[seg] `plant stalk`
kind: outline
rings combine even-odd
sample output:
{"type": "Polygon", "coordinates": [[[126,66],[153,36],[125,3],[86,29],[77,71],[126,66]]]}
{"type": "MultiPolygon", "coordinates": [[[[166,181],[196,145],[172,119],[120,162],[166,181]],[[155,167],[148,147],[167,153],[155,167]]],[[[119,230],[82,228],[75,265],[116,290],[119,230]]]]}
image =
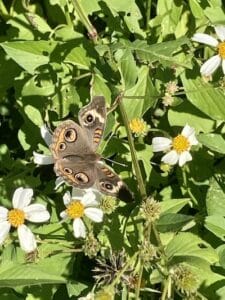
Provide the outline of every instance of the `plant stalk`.
{"type": "Polygon", "coordinates": [[[93,40],[95,44],[97,44],[98,38],[98,34],[95,28],[91,23],[82,6],[79,0],[71,0],[72,3],[80,19],[80,20],[86,28],[88,32],[89,37],[93,40]]]}
{"type": "Polygon", "coordinates": [[[129,125],[129,123],[127,115],[122,101],[123,99],[123,94],[122,94],[118,96],[117,100],[119,104],[120,111],[122,116],[123,122],[127,133],[129,146],[130,148],[133,166],[134,166],[135,174],[137,179],[140,192],[142,200],[146,199],[147,197],[146,191],[140,168],[137,157],[133,139],[129,125]]]}
{"type": "Polygon", "coordinates": [[[2,0],[0,0],[0,16],[5,20],[3,21],[7,21],[9,18],[9,14],[2,0]]]}
{"type": "Polygon", "coordinates": [[[146,11],[146,30],[150,29],[149,28],[149,23],[151,12],[151,8],[152,2],[151,4],[152,1],[151,0],[147,0],[146,11]]]}

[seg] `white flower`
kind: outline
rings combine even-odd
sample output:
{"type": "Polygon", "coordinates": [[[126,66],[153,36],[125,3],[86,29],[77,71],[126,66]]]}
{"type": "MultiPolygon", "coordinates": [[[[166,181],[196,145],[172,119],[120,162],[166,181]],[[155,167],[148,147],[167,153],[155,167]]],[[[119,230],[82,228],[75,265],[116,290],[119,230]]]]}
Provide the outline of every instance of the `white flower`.
{"type": "MultiPolygon", "coordinates": [[[[38,164],[39,165],[44,165],[53,164],[54,162],[54,160],[53,155],[50,155],[40,154],[34,151],[33,153],[34,159],[34,163],[38,164]]],[[[42,137],[45,141],[48,146],[52,143],[52,135],[46,125],[42,125],[44,126],[41,126],[41,135],[42,137]]],[[[58,176],[55,183],[55,189],[57,189],[60,185],[64,183],[64,181],[62,177],[58,176]]]]}
{"type": "Polygon", "coordinates": [[[222,68],[224,75],[225,73],[225,26],[219,25],[214,27],[218,38],[221,42],[218,41],[218,40],[211,36],[207,34],[201,33],[197,33],[192,37],[192,41],[193,41],[205,44],[217,48],[218,54],[214,56],[213,56],[204,63],[201,68],[200,71],[203,76],[210,76],[222,63],[222,68]]]}
{"type": "Polygon", "coordinates": [[[84,297],[79,297],[78,300],[94,300],[94,294],[95,293],[91,292],[89,293],[84,297]]]}
{"type": "Polygon", "coordinates": [[[20,187],[15,190],[12,201],[13,209],[9,210],[4,207],[0,206],[0,244],[2,244],[6,238],[9,233],[11,226],[17,228],[20,246],[25,252],[29,253],[34,251],[37,247],[35,238],[33,234],[29,228],[24,224],[25,220],[35,223],[39,223],[48,221],[50,217],[49,213],[46,209],[44,205],[40,204],[30,204],[33,194],[33,190],[29,188],[24,188],[20,187]]]}
{"type": "MultiPolygon", "coordinates": [[[[54,162],[53,157],[52,155],[48,155],[40,154],[34,151],[33,153],[34,159],[34,163],[35,163],[39,165],[44,165],[53,164],[54,162]]],[[[52,140],[52,135],[46,125],[42,125],[44,126],[41,126],[41,135],[42,137],[45,141],[48,146],[51,144],[52,140]]]]}
{"type": "Polygon", "coordinates": [[[64,219],[69,218],[73,219],[73,226],[74,236],[77,238],[81,237],[84,238],[86,237],[86,229],[82,217],[85,216],[89,218],[95,222],[102,222],[103,218],[103,211],[99,208],[98,208],[100,200],[100,193],[93,189],[88,189],[84,190],[78,189],[73,189],[72,197],[69,192],[64,194],[63,199],[64,203],[67,208],[65,211],[61,212],[60,216],[64,219]]]}
{"type": "Polygon", "coordinates": [[[185,125],[185,126],[182,131],[179,135],[172,139],[167,138],[163,137],[157,137],[153,138],[152,142],[153,152],[155,152],[164,151],[169,152],[163,156],[161,160],[165,163],[170,165],[174,165],[178,162],[179,166],[183,166],[187,161],[191,161],[192,157],[189,151],[190,151],[192,145],[196,145],[199,143],[198,142],[195,136],[195,132],[194,128],[190,127],[189,125],[185,125]]]}

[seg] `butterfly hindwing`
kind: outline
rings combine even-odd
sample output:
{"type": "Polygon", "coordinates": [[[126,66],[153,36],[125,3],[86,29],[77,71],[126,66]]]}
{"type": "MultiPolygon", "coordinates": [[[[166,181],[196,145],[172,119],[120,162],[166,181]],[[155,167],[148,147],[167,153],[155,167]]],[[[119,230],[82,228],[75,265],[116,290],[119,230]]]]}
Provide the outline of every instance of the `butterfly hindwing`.
{"type": "Polygon", "coordinates": [[[121,200],[126,202],[130,202],[133,201],[133,195],[130,191],[126,184],[122,181],[118,175],[107,166],[104,164],[98,161],[97,166],[97,172],[98,176],[96,181],[96,185],[100,191],[100,192],[116,197],[121,200]]]}

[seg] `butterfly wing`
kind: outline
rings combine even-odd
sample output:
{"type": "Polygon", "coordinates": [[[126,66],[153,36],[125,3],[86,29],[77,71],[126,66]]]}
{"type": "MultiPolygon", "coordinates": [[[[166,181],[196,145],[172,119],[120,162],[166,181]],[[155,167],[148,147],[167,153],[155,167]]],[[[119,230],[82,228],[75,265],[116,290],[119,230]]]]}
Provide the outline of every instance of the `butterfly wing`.
{"type": "Polygon", "coordinates": [[[97,177],[97,172],[95,162],[86,161],[82,161],[79,157],[74,156],[70,156],[72,157],[63,158],[56,161],[54,167],[55,173],[59,176],[61,176],[68,184],[73,186],[74,187],[84,189],[88,188],[94,185],[95,182],[97,177]]]}
{"type": "Polygon", "coordinates": [[[70,120],[68,120],[59,125],[55,130],[53,134],[52,143],[50,146],[51,151],[55,161],[54,168],[55,173],[60,176],[69,184],[75,187],[80,188],[88,188],[92,186],[95,182],[97,174],[95,163],[100,157],[94,153],[89,141],[86,131],[76,123],[70,120]]]}
{"type": "Polygon", "coordinates": [[[88,136],[89,136],[89,143],[95,152],[100,142],[103,135],[106,121],[106,109],[105,98],[102,96],[95,96],[89,104],[81,109],[79,113],[79,122],[82,128],[86,131],[88,136]]]}
{"type": "Polygon", "coordinates": [[[62,122],[58,127],[57,127],[53,133],[52,142],[51,146],[50,144],[50,149],[55,160],[66,157],[72,155],[85,155],[90,153],[93,152],[86,133],[83,128],[82,128],[76,123],[70,120],[62,122]]]}
{"type": "Polygon", "coordinates": [[[98,187],[99,191],[105,194],[113,196],[125,202],[130,202],[134,200],[133,195],[127,186],[120,178],[120,177],[107,166],[101,162],[97,162],[97,175],[96,186],[98,187]]]}

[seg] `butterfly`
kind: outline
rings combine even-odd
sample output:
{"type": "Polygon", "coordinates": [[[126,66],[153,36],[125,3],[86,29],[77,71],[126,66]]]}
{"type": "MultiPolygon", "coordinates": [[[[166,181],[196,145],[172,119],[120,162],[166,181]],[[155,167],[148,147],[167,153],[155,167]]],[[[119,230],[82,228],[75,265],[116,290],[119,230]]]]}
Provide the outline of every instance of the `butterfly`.
{"type": "Polygon", "coordinates": [[[85,189],[95,186],[101,193],[114,196],[126,202],[129,202],[133,200],[133,196],[126,184],[122,181],[118,175],[112,170],[101,160],[101,156],[96,152],[103,136],[107,115],[105,99],[103,96],[95,96],[89,104],[81,109],[78,114],[79,124],[71,120],[64,121],[54,130],[50,147],[54,160],[54,170],[57,175],[62,177],[68,184],[76,188],[85,189]]]}

